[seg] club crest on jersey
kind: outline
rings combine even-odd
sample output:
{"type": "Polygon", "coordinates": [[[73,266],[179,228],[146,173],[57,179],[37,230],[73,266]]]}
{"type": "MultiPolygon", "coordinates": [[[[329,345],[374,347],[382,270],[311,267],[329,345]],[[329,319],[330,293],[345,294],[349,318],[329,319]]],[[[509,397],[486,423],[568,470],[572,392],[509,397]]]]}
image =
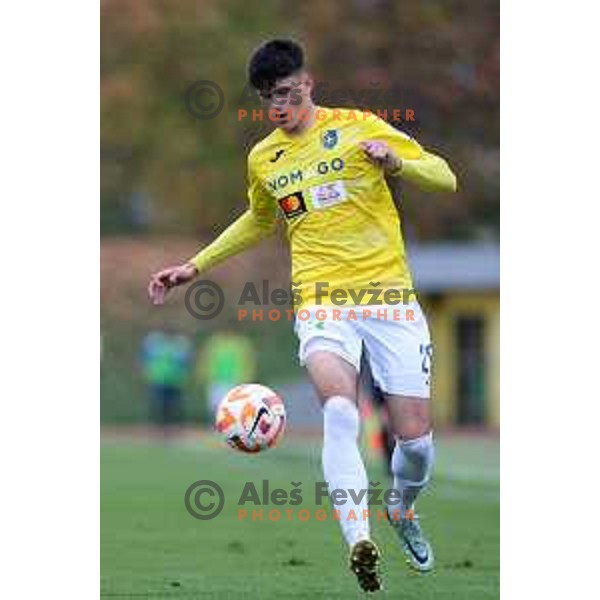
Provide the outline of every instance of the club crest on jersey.
{"type": "Polygon", "coordinates": [[[331,129],[324,132],[322,136],[322,144],[325,149],[331,149],[335,147],[339,141],[339,137],[338,130],[334,129],[331,129]]]}
{"type": "Polygon", "coordinates": [[[307,212],[307,209],[303,194],[302,192],[298,191],[278,200],[280,206],[286,218],[291,219],[307,212]]]}

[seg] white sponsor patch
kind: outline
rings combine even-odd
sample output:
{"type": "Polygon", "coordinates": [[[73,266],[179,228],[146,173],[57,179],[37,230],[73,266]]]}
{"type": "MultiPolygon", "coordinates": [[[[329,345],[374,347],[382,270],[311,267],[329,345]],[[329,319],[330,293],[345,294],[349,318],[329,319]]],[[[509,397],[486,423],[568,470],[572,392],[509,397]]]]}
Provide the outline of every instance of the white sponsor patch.
{"type": "Polygon", "coordinates": [[[336,181],[309,188],[313,209],[324,209],[343,202],[347,199],[347,193],[343,181],[336,181]]]}

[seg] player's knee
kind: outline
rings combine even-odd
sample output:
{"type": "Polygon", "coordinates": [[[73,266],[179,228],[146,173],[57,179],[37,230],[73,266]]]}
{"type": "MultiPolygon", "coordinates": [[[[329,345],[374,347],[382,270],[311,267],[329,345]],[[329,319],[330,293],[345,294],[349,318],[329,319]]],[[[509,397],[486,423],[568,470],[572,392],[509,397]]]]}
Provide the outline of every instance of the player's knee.
{"type": "Polygon", "coordinates": [[[330,398],[340,396],[354,400],[354,396],[350,385],[347,385],[342,382],[337,383],[333,382],[323,382],[319,384],[315,384],[315,388],[317,391],[320,400],[323,406],[328,402],[330,398]]]}
{"type": "Polygon", "coordinates": [[[389,407],[390,411],[392,429],[395,437],[405,441],[416,439],[430,432],[432,428],[431,409],[431,404],[428,399],[413,397],[393,397],[390,401],[389,407]]]}
{"type": "Polygon", "coordinates": [[[329,352],[321,352],[317,351],[310,354],[306,360],[306,364],[313,384],[321,402],[324,403],[330,398],[336,396],[340,396],[354,400],[356,392],[357,373],[354,367],[339,357],[329,352]]]}
{"type": "Polygon", "coordinates": [[[432,428],[430,413],[428,404],[422,403],[422,405],[408,406],[404,407],[401,417],[398,421],[394,433],[397,437],[404,441],[414,440],[428,434],[432,428]]]}
{"type": "Polygon", "coordinates": [[[418,418],[414,419],[408,419],[398,427],[398,431],[394,432],[396,436],[403,441],[410,441],[422,437],[431,431],[431,424],[429,419],[418,418]]]}

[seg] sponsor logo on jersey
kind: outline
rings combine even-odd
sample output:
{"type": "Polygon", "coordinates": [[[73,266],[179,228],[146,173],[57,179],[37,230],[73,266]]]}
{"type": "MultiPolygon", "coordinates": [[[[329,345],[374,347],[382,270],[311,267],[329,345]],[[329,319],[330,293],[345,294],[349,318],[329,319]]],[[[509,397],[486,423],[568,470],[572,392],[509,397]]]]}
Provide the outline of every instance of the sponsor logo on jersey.
{"type": "Polygon", "coordinates": [[[297,184],[303,180],[303,173],[301,169],[297,169],[287,174],[280,174],[276,176],[272,179],[267,181],[267,186],[272,192],[276,192],[282,188],[293,184],[297,184]]]}
{"type": "Polygon", "coordinates": [[[309,189],[312,202],[312,207],[315,209],[325,209],[343,202],[347,199],[347,193],[343,181],[339,180],[337,181],[331,182],[318,186],[313,187],[309,189]]]}
{"type": "Polygon", "coordinates": [[[299,191],[278,200],[280,206],[286,218],[291,219],[296,217],[308,211],[307,209],[303,194],[303,193],[299,191]]]}
{"type": "Polygon", "coordinates": [[[332,149],[338,144],[339,138],[338,130],[334,129],[331,129],[324,132],[322,136],[322,144],[325,149],[332,149]]]}

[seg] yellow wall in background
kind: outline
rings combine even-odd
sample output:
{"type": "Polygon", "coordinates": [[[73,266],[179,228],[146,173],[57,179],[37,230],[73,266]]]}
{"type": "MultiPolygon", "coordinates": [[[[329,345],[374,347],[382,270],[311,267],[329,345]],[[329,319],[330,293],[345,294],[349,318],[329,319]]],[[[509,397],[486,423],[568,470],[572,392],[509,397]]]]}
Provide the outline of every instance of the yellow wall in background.
{"type": "Polygon", "coordinates": [[[472,293],[456,292],[433,297],[422,296],[421,301],[428,317],[434,348],[433,406],[436,426],[455,426],[458,408],[458,375],[456,329],[456,320],[462,316],[478,316],[485,321],[484,336],[486,384],[485,405],[485,424],[490,427],[498,428],[500,423],[500,323],[499,296],[497,292],[490,293],[476,292],[472,293]]]}

